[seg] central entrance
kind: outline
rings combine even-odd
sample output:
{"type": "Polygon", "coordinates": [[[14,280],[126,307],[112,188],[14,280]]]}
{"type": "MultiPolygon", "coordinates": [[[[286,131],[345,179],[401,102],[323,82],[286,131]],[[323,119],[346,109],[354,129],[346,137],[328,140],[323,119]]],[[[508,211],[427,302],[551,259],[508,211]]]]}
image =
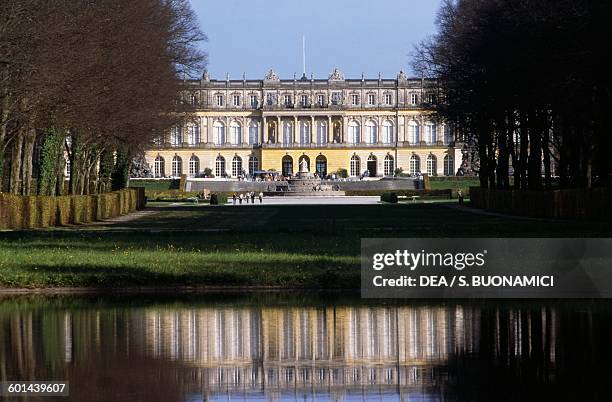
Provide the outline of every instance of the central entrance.
{"type": "Polygon", "coordinates": [[[368,158],[367,163],[367,167],[368,173],[370,177],[373,177],[377,175],[377,160],[375,156],[371,154],[368,158]]]}

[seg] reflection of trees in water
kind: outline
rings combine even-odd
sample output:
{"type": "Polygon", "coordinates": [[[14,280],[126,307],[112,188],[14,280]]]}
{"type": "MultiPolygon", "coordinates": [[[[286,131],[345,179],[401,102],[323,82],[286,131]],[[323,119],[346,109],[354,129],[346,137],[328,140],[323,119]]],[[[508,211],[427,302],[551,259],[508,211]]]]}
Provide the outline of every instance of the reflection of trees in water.
{"type": "MultiPolygon", "coordinates": [[[[175,395],[179,389],[210,393],[225,393],[229,388],[255,392],[264,389],[271,395],[292,390],[301,392],[316,389],[340,396],[346,392],[368,389],[379,392],[408,392],[415,389],[437,395],[450,386],[458,392],[468,392],[457,384],[461,378],[473,380],[474,367],[505,368],[505,375],[523,369],[525,360],[532,362],[540,379],[553,380],[558,359],[560,330],[565,324],[555,307],[525,308],[450,305],[437,306],[293,308],[251,307],[157,308],[146,309],[16,310],[0,314],[1,369],[3,378],[77,378],[83,388],[123,389],[121,379],[130,378],[134,388],[144,387],[153,378],[165,376],[169,379],[157,384],[175,395]]],[[[571,329],[590,336],[591,326],[582,325],[571,329]]]]}

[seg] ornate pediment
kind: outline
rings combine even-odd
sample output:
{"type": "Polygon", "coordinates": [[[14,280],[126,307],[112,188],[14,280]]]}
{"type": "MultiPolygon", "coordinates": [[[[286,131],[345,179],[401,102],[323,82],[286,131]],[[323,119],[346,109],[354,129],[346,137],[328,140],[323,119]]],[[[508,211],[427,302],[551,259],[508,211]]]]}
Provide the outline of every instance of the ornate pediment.
{"type": "Polygon", "coordinates": [[[343,73],[336,68],[334,68],[333,72],[330,74],[328,80],[331,81],[345,81],[343,73]]]}
{"type": "Polygon", "coordinates": [[[268,73],[264,78],[264,81],[271,82],[279,82],[280,80],[280,79],[277,73],[275,73],[271,68],[268,73]]]}

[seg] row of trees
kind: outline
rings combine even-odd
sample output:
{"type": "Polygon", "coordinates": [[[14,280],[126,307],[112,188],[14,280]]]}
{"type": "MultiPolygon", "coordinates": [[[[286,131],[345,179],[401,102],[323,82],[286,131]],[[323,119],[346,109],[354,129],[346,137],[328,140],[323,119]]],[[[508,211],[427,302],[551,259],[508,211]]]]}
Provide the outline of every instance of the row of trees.
{"type": "Polygon", "coordinates": [[[196,47],[206,39],[187,0],[1,0],[0,5],[0,181],[0,190],[7,189],[12,193],[26,195],[34,193],[53,195],[63,191],[65,155],[69,161],[70,193],[81,194],[107,190],[125,185],[132,157],[181,118],[179,114],[167,113],[176,108],[182,77],[193,76],[204,67],[205,54],[196,47]]]}
{"type": "Polygon", "coordinates": [[[439,78],[441,90],[439,113],[457,127],[457,134],[478,148],[480,182],[483,187],[510,188],[512,175],[515,187],[522,189],[551,188],[556,175],[562,188],[574,187],[609,186],[612,179],[612,65],[609,57],[612,53],[612,3],[604,0],[444,0],[438,16],[438,33],[416,47],[414,68],[424,75],[439,78]]]}

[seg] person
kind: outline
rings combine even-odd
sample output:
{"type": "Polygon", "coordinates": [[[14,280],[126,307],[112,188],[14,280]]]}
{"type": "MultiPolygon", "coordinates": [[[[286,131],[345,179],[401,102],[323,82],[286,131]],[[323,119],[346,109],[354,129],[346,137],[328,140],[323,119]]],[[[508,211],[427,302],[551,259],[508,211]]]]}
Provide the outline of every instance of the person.
{"type": "Polygon", "coordinates": [[[249,192],[245,193],[245,201],[247,205],[249,202],[249,193],[247,193],[249,192]]]}
{"type": "Polygon", "coordinates": [[[464,199],[463,194],[461,189],[459,189],[457,193],[458,199],[459,204],[463,204],[464,199]]]}
{"type": "Polygon", "coordinates": [[[233,205],[236,205],[236,200],[237,198],[236,193],[233,193],[232,195],[233,205]]]}
{"type": "Polygon", "coordinates": [[[262,203],[263,199],[263,192],[260,191],[259,194],[259,200],[260,204],[262,203]]]}
{"type": "Polygon", "coordinates": [[[253,190],[251,193],[251,203],[254,204],[255,204],[255,193],[253,190]]]}
{"type": "Polygon", "coordinates": [[[243,199],[243,195],[244,194],[240,193],[239,198],[239,203],[241,206],[243,199]]]}

